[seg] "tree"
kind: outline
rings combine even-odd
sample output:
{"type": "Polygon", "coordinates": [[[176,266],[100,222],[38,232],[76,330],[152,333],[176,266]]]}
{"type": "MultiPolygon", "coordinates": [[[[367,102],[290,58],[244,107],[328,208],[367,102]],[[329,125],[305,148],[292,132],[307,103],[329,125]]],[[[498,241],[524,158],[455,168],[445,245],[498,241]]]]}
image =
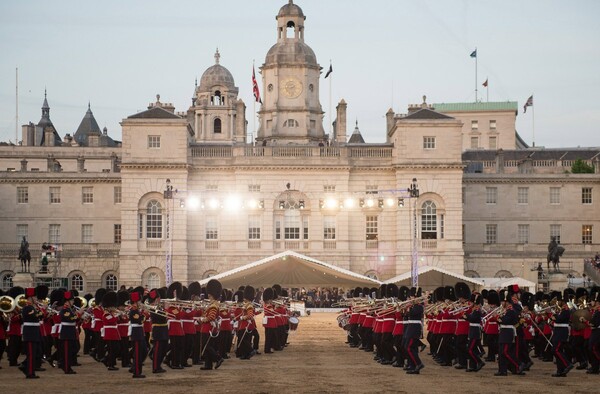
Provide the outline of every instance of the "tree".
{"type": "Polygon", "coordinates": [[[573,164],[572,167],[571,172],[575,174],[576,173],[594,173],[594,167],[590,165],[589,165],[581,159],[577,159],[573,164]]]}

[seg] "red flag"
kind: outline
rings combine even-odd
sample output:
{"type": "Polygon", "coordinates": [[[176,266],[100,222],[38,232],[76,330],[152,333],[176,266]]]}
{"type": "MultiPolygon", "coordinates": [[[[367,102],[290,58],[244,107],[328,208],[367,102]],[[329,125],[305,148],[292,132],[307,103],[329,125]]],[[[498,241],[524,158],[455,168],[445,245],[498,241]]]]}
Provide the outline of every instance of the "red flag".
{"type": "Polygon", "coordinates": [[[486,79],[486,80],[483,84],[482,83],[483,87],[488,87],[488,79],[486,79]]]}
{"type": "Polygon", "coordinates": [[[261,99],[258,85],[255,76],[255,72],[254,67],[253,65],[252,82],[253,88],[253,92],[255,99],[256,102],[260,102],[262,105],[262,101],[261,99]]]}

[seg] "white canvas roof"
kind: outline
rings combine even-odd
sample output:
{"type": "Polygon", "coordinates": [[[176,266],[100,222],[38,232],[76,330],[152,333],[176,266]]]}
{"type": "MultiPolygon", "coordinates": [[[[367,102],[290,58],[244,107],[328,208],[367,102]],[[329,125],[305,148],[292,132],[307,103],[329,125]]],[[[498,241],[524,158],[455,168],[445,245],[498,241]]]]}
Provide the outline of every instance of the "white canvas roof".
{"type": "Polygon", "coordinates": [[[521,289],[527,289],[531,292],[535,292],[536,288],[536,283],[525,279],[520,277],[514,277],[510,278],[477,278],[477,280],[482,281],[486,289],[501,289],[511,285],[517,284],[521,289]]]}
{"type": "Polygon", "coordinates": [[[199,281],[200,285],[204,285],[211,279],[218,279],[225,288],[236,288],[243,285],[251,285],[257,287],[279,284],[283,287],[326,286],[350,288],[358,286],[379,287],[381,282],[353,272],[315,259],[292,251],[287,251],[265,258],[199,281]]]}
{"type": "MultiPolygon", "coordinates": [[[[420,287],[424,290],[434,290],[438,287],[447,285],[454,286],[458,280],[474,286],[484,287],[484,283],[478,278],[476,279],[467,277],[461,274],[438,267],[429,266],[419,267],[419,278],[418,282],[420,287]]],[[[411,272],[409,271],[383,282],[386,283],[394,283],[400,286],[404,285],[405,286],[411,287],[411,272]]]]}

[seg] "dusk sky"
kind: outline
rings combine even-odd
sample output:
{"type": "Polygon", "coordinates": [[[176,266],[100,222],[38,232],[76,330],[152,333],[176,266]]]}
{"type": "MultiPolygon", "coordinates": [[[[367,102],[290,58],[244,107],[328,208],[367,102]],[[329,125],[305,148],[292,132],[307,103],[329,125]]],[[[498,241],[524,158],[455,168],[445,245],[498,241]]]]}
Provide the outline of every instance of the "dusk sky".
{"type": "MultiPolygon", "coordinates": [[[[366,142],[385,142],[385,113],[391,106],[397,113],[405,113],[409,104],[420,103],[425,94],[429,103],[475,101],[475,60],[468,56],[477,47],[479,99],[486,100],[486,89],[480,84],[489,79],[489,101],[518,101],[517,132],[531,145],[534,117],[536,146],[555,147],[600,146],[600,13],[600,0],[493,1],[305,0],[296,2],[305,12],[305,42],[312,47],[324,72],[333,63],[332,95],[333,109],[342,97],[348,104],[348,135],[357,119],[366,142]],[[533,93],[535,106],[523,114],[523,104],[533,93]]],[[[120,120],[146,108],[160,93],[162,102],[172,102],[178,111],[186,111],[190,105],[195,81],[214,61],[215,48],[220,48],[221,64],[230,70],[247,106],[248,132],[253,130],[252,64],[255,60],[259,85],[263,91],[259,70],[270,47],[276,42],[276,13],[287,0],[153,1],[23,1],[0,1],[0,141],[15,140],[15,68],[19,68],[19,124],[39,121],[46,86],[51,118],[60,135],[73,134],[87,110],[88,100],[100,127],[107,126],[110,137],[121,140],[120,120]]],[[[329,79],[321,79],[321,103],[325,113],[324,128],[329,133],[329,79]]]]}

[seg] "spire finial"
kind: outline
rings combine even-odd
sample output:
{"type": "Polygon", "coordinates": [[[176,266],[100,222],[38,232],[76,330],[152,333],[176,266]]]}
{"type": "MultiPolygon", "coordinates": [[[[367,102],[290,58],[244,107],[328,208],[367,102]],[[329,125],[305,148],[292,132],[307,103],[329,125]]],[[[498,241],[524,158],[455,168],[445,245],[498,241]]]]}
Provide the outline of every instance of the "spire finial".
{"type": "Polygon", "coordinates": [[[197,76],[195,79],[195,87],[199,86],[198,85],[197,76]]]}
{"type": "Polygon", "coordinates": [[[157,103],[160,103],[160,94],[158,94],[156,95],[157,103]]]}
{"type": "Polygon", "coordinates": [[[219,64],[220,56],[220,52],[219,54],[218,46],[217,48],[214,56],[215,60],[215,63],[218,64],[219,64]]]}
{"type": "Polygon", "coordinates": [[[47,89],[45,86],[45,91],[44,96],[46,100],[47,97],[47,89]]]}
{"type": "Polygon", "coordinates": [[[91,109],[91,104],[89,99],[88,101],[88,111],[92,110],[91,109]]]}

